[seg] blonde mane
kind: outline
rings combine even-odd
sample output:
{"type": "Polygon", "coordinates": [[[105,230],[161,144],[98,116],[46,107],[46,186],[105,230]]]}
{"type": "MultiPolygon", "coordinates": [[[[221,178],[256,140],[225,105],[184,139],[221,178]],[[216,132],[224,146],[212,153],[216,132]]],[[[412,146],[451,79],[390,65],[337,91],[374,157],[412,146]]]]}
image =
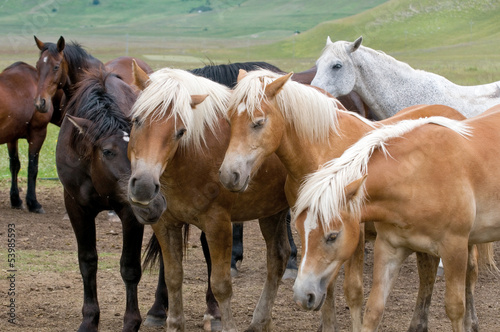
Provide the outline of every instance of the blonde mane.
{"type": "MultiPolygon", "coordinates": [[[[289,80],[283,87],[276,97],[276,103],[278,108],[288,123],[293,124],[299,136],[303,139],[311,141],[327,141],[331,130],[338,135],[338,120],[339,102],[335,99],[328,96],[311,87],[289,80]]],[[[236,86],[230,99],[228,107],[230,114],[227,116],[232,116],[234,112],[240,111],[243,104],[247,112],[253,122],[259,115],[263,115],[262,104],[266,100],[265,89],[267,85],[283,75],[279,74],[264,69],[249,72],[236,86]]]]}
{"type": "Polygon", "coordinates": [[[437,116],[413,120],[404,120],[392,125],[385,126],[370,132],[344,152],[341,157],[332,160],[326,163],[317,171],[307,176],[300,189],[296,204],[294,208],[294,217],[307,210],[307,218],[310,228],[315,228],[319,219],[326,231],[331,230],[333,220],[342,222],[341,211],[347,211],[360,218],[361,209],[365,198],[364,187],[362,193],[351,200],[347,203],[344,190],[347,185],[367,174],[367,167],[371,156],[376,149],[380,149],[387,155],[385,144],[389,140],[403,135],[422,125],[431,123],[446,127],[464,136],[470,136],[469,127],[459,121],[437,116]]]}
{"type": "Polygon", "coordinates": [[[147,118],[152,122],[167,121],[173,118],[177,127],[177,121],[182,121],[187,130],[181,140],[181,146],[185,147],[189,145],[200,150],[205,142],[205,133],[207,128],[215,135],[219,118],[225,116],[230,93],[229,88],[210,80],[193,74],[187,71],[179,69],[163,68],[151,74],[146,87],[139,96],[132,110],[132,119],[143,123],[147,118]],[[193,110],[191,106],[191,95],[204,95],[208,94],[207,98],[193,110]]]}

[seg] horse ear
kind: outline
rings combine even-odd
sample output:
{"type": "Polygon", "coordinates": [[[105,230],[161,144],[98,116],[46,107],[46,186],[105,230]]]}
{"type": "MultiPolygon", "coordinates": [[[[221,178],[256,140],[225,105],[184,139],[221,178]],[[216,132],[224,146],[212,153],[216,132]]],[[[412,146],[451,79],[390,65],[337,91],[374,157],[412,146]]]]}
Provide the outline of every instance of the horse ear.
{"type": "Polygon", "coordinates": [[[76,117],[69,115],[67,115],[68,120],[77,128],[80,134],[84,134],[88,129],[91,125],[93,123],[89,120],[82,118],[76,117]]]}
{"type": "Polygon", "coordinates": [[[146,84],[149,79],[149,77],[147,73],[138,65],[135,59],[133,59],[132,62],[133,82],[133,84],[137,86],[140,90],[144,90],[147,86],[147,84],[146,84]]]}
{"type": "Polygon", "coordinates": [[[57,43],[57,49],[59,53],[63,51],[65,47],[65,41],[63,37],[64,36],[60,36],[60,37],[57,43]]]}
{"type": "Polygon", "coordinates": [[[362,43],[362,39],[363,39],[361,35],[360,37],[359,37],[352,43],[351,43],[349,51],[352,53],[353,52],[357,50],[361,44],[362,43]]]}
{"type": "Polygon", "coordinates": [[[44,47],[46,45],[35,36],[34,37],[37,47],[40,49],[38,50],[42,50],[44,47]]]}
{"type": "Polygon", "coordinates": [[[206,95],[191,95],[191,106],[194,110],[196,107],[196,106],[203,102],[208,96],[208,94],[204,94],[206,95]]]}
{"type": "Polygon", "coordinates": [[[361,193],[361,189],[366,181],[367,175],[364,175],[364,176],[352,182],[346,186],[344,190],[346,199],[346,201],[348,201],[354,198],[360,194],[361,193]]]}
{"type": "Polygon", "coordinates": [[[293,74],[293,72],[292,72],[280,77],[272,82],[266,86],[265,91],[266,96],[270,99],[274,98],[288,81],[293,74]]]}
{"type": "Polygon", "coordinates": [[[328,35],[326,45],[329,46],[327,45],[333,44],[333,43],[330,38],[330,35],[329,37],[328,35]]]}
{"type": "Polygon", "coordinates": [[[247,71],[243,69],[239,69],[238,77],[237,78],[237,82],[240,82],[248,73],[247,71]]]}

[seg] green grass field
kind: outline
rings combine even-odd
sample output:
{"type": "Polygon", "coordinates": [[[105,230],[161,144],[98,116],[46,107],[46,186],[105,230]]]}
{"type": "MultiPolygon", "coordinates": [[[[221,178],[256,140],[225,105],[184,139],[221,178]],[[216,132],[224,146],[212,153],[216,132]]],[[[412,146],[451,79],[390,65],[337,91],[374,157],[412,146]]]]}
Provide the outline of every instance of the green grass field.
{"type": "MultiPolygon", "coordinates": [[[[39,55],[33,41],[33,34],[45,41],[56,41],[61,34],[68,40],[76,40],[95,56],[104,61],[126,54],[142,58],[155,69],[167,66],[189,69],[199,67],[211,61],[218,64],[241,61],[268,61],[287,71],[300,71],[311,67],[320,54],[328,35],[334,40],[353,40],[362,34],[364,45],[381,50],[417,68],[437,73],[459,84],[472,85],[500,80],[500,3],[495,0],[458,1],[450,0],[395,0],[329,1],[327,6],[320,0],[302,1],[226,0],[222,1],[192,0],[155,0],[136,2],[128,0],[103,1],[97,6],[91,6],[92,1],[78,1],[58,0],[43,2],[33,0],[17,1],[0,1],[0,42],[3,46],[0,56],[1,69],[20,59],[34,65],[39,55]],[[188,11],[208,4],[213,10],[201,13],[188,11]]],[[[58,128],[49,124],[49,134],[40,154],[39,178],[57,177],[55,166],[55,145],[57,141],[58,128]]],[[[0,182],[10,179],[7,150],[4,144],[0,149],[0,182]]],[[[19,176],[26,177],[27,157],[27,144],[24,139],[20,143],[22,171],[19,176]]]]}

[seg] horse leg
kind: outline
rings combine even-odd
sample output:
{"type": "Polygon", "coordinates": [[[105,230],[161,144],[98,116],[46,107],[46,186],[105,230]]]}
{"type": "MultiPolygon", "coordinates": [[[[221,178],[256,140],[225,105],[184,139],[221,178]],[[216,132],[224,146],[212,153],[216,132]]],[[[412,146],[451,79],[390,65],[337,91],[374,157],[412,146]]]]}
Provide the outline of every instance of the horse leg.
{"type": "Polygon", "coordinates": [[[271,331],[272,325],[272,320],[271,315],[272,309],[277,293],[280,281],[286,269],[286,262],[290,255],[291,251],[286,228],[286,219],[287,209],[273,216],[265,218],[259,219],[259,225],[266,243],[267,255],[267,277],[259,300],[254,311],[251,324],[246,331],[271,331]]]}
{"type": "Polygon", "coordinates": [[[78,205],[71,196],[65,190],[64,195],[65,206],[73,229],[77,240],[78,250],[78,260],[84,288],[84,302],[82,310],[83,320],[78,331],[97,331],[99,322],[100,312],[97,296],[97,289],[96,278],[98,263],[98,257],[96,247],[96,235],[95,218],[97,213],[91,210],[78,205]]]}
{"type": "Polygon", "coordinates": [[[318,332],[334,332],[339,331],[336,315],[335,295],[335,291],[336,283],[338,277],[338,273],[334,278],[331,279],[328,285],[327,290],[326,296],[324,304],[321,309],[321,324],[319,328],[318,327],[318,332]]]}
{"type": "Polygon", "coordinates": [[[475,287],[478,277],[478,266],[477,262],[478,256],[478,252],[477,248],[474,244],[473,246],[469,246],[469,251],[467,271],[466,278],[466,304],[465,327],[466,332],[475,332],[479,331],[479,327],[477,315],[475,308],[474,301],[474,291],[475,287]]]}
{"type": "Polygon", "coordinates": [[[18,142],[17,140],[13,142],[7,143],[9,158],[9,163],[11,175],[11,184],[10,195],[11,207],[15,209],[22,209],[22,201],[19,194],[18,181],[18,175],[20,168],[20,164],[18,152],[18,142]]]}
{"type": "Polygon", "coordinates": [[[164,277],[168,292],[168,304],[169,304],[167,321],[167,332],[185,331],[185,319],[183,311],[182,286],[183,278],[183,268],[182,264],[183,254],[183,246],[182,223],[177,223],[172,220],[164,213],[156,224],[152,225],[156,238],[160,244],[164,265],[164,277]]]}
{"type": "Polygon", "coordinates": [[[428,316],[435,279],[439,263],[439,257],[424,253],[417,252],[416,254],[419,277],[419,289],[416,303],[412,320],[408,329],[408,332],[426,332],[428,329],[428,316]]]}
{"type": "Polygon", "coordinates": [[[445,305],[446,313],[451,321],[452,329],[455,332],[464,332],[465,301],[465,292],[467,268],[469,256],[468,249],[468,239],[454,238],[444,243],[440,251],[443,264],[446,285],[445,292],[445,305]]]}
{"type": "Polygon", "coordinates": [[[293,238],[291,227],[291,219],[290,212],[289,210],[286,216],[287,234],[291,249],[291,253],[288,259],[286,268],[285,273],[283,276],[283,280],[290,279],[296,279],[298,271],[297,260],[297,248],[293,238]]]}
{"type": "MultiPolygon", "coordinates": [[[[203,318],[204,326],[204,331],[211,331],[221,327],[221,316],[218,304],[212,291],[210,277],[211,279],[212,267],[210,253],[206,236],[203,231],[200,236],[200,240],[202,245],[203,252],[207,266],[208,281],[208,285],[206,295],[206,300],[207,308],[203,318]]],[[[233,232],[233,240],[234,238],[234,230],[233,232]]],[[[233,248],[233,255],[234,253],[234,246],[233,248]]]]}
{"type": "Polygon", "coordinates": [[[346,302],[349,308],[352,324],[352,331],[354,332],[361,331],[362,325],[362,308],[364,296],[363,287],[363,273],[364,261],[365,239],[365,228],[363,223],[360,228],[359,239],[358,244],[354,253],[344,264],[345,277],[344,280],[344,293],[346,298],[346,302]]]}
{"type": "Polygon", "coordinates": [[[26,200],[26,204],[30,212],[39,213],[45,213],[45,212],[41,205],[37,200],[36,193],[36,182],[38,171],[39,153],[45,139],[46,135],[47,128],[45,126],[44,128],[37,130],[32,131],[28,140],[29,150],[28,178],[26,200]]]}
{"type": "Polygon", "coordinates": [[[210,215],[203,216],[203,225],[207,225],[202,230],[205,232],[207,241],[209,246],[212,265],[211,284],[213,293],[219,305],[222,323],[222,331],[227,332],[236,332],[236,325],[233,318],[231,307],[232,287],[230,271],[231,254],[232,246],[232,227],[227,210],[222,209],[217,211],[212,210],[210,215]]]}
{"type": "Polygon", "coordinates": [[[139,308],[138,301],[137,286],[141,278],[141,251],[144,228],[136,219],[130,207],[125,207],[116,212],[122,221],[123,243],[122,253],[120,261],[120,270],[122,278],[125,284],[126,292],[126,307],[123,319],[123,331],[138,331],[142,321],[139,308]]]}
{"type": "Polygon", "coordinates": [[[362,331],[377,331],[379,325],[382,317],[387,299],[397,278],[401,266],[404,261],[409,255],[411,251],[405,248],[396,248],[392,246],[387,242],[383,240],[380,231],[375,240],[374,250],[373,279],[372,288],[365,309],[362,331]]]}
{"type": "Polygon", "coordinates": [[[160,251],[159,264],[159,270],[157,286],[155,293],[155,300],[152,306],[148,312],[144,324],[146,326],[165,326],[167,317],[166,311],[168,308],[168,294],[165,279],[164,265],[162,256],[160,251]]]}
{"type": "Polygon", "coordinates": [[[243,223],[233,223],[233,244],[232,248],[231,267],[231,276],[235,278],[238,274],[238,266],[241,262],[243,258],[243,223]]]}

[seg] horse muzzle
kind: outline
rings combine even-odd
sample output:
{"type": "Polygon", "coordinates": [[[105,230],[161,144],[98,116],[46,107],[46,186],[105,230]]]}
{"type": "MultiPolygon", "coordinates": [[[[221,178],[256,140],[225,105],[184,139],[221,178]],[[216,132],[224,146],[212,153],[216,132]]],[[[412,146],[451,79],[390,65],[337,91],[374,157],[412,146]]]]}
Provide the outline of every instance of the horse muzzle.
{"type": "Polygon", "coordinates": [[[302,278],[298,277],[295,282],[293,288],[294,294],[293,298],[296,303],[301,307],[306,310],[312,311],[316,311],[320,310],[325,301],[326,295],[326,288],[319,283],[314,283],[308,278],[302,278]]]}
{"type": "Polygon", "coordinates": [[[142,224],[147,225],[151,225],[157,223],[164,211],[166,211],[167,203],[165,197],[161,194],[159,194],[151,201],[147,204],[136,203],[129,197],[129,201],[131,205],[132,210],[138,221],[142,224]]]}
{"type": "Polygon", "coordinates": [[[46,100],[48,99],[42,98],[40,96],[36,98],[35,97],[34,104],[36,111],[40,112],[41,113],[46,113],[49,111],[51,104],[51,103],[46,100]]]}

